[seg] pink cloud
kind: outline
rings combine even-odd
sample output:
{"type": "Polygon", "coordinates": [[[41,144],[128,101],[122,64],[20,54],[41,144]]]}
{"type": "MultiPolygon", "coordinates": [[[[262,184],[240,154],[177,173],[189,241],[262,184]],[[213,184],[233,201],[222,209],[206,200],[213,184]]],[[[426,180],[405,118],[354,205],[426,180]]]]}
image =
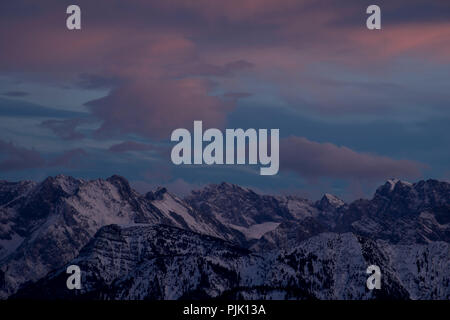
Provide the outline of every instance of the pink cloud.
{"type": "Polygon", "coordinates": [[[354,180],[382,180],[393,177],[396,178],[417,178],[421,176],[421,171],[425,166],[417,162],[406,160],[398,160],[382,156],[365,153],[360,153],[343,146],[339,146],[329,143],[320,143],[314,142],[302,137],[291,136],[280,141],[280,170],[287,170],[295,172],[301,176],[309,179],[326,178],[338,178],[354,180]]]}
{"type": "Polygon", "coordinates": [[[348,30],[350,40],[353,44],[355,48],[359,48],[370,57],[382,59],[384,60],[392,57],[409,56],[434,61],[450,62],[450,23],[409,23],[398,25],[388,26],[382,32],[369,34],[364,30],[348,30]]]}
{"type": "Polygon", "coordinates": [[[209,94],[210,84],[204,80],[192,78],[165,80],[142,79],[113,90],[108,96],[88,103],[94,115],[104,121],[100,129],[100,133],[136,133],[148,137],[167,138],[174,129],[179,128],[191,127],[194,120],[204,120],[205,126],[214,127],[219,127],[223,126],[226,114],[233,109],[233,105],[209,94]]]}
{"type": "MultiPolygon", "coordinates": [[[[7,16],[0,18],[0,29],[15,32],[3,32],[0,41],[0,71],[25,72],[31,77],[39,77],[57,82],[61,79],[78,79],[80,74],[97,74],[103,79],[115,79],[110,95],[88,103],[94,115],[102,121],[101,133],[134,133],[153,138],[165,138],[175,128],[189,126],[193,120],[202,120],[210,127],[222,127],[228,113],[234,110],[235,100],[224,101],[213,95],[213,85],[204,78],[228,78],[219,82],[224,92],[241,92],[242,82],[261,82],[263,86],[270,86],[279,97],[293,105],[306,101],[328,112],[339,97],[334,91],[328,90],[321,84],[308,83],[308,77],[299,78],[313,64],[332,63],[359,72],[377,72],[372,63],[400,56],[416,56],[437,61],[447,61],[450,54],[450,23],[406,23],[389,24],[380,32],[370,32],[364,28],[364,6],[355,6],[356,1],[338,5],[329,1],[294,0],[180,1],[132,1],[125,11],[123,5],[108,1],[80,1],[80,6],[86,9],[82,31],[70,32],[64,28],[64,6],[57,2],[50,2],[31,16],[7,16]],[[361,15],[361,25],[350,24],[356,14],[361,15]],[[237,80],[231,77],[241,72],[246,76],[237,80]],[[305,90],[299,95],[299,87],[305,90]]],[[[364,106],[357,101],[359,107],[345,109],[348,101],[344,101],[333,109],[362,113],[374,106],[364,106]]],[[[354,91],[344,92],[344,97],[353,96],[354,91]]]]}

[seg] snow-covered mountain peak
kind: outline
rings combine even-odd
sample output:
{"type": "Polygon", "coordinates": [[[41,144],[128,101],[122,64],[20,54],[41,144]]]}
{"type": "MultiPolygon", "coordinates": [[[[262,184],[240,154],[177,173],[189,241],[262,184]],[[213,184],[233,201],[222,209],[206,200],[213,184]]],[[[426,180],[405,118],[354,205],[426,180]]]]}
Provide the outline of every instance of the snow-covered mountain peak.
{"type": "Polygon", "coordinates": [[[131,187],[128,181],[128,180],[121,176],[117,175],[114,175],[110,177],[105,180],[110,183],[116,187],[121,195],[125,197],[137,196],[137,194],[131,187]]]}
{"type": "Polygon", "coordinates": [[[376,195],[389,195],[389,194],[394,192],[398,189],[411,189],[413,188],[413,184],[409,183],[410,182],[400,180],[395,178],[393,178],[387,180],[384,185],[380,186],[376,191],[376,195]]]}
{"type": "Polygon", "coordinates": [[[167,188],[163,187],[158,187],[154,192],[156,199],[163,199],[165,197],[173,197],[173,195],[168,192],[167,188]]]}
{"type": "Polygon", "coordinates": [[[216,194],[220,194],[224,193],[228,194],[233,193],[253,192],[252,190],[245,188],[241,187],[241,186],[226,182],[223,182],[219,184],[212,184],[208,185],[203,189],[198,191],[202,192],[206,192],[216,194]]]}
{"type": "Polygon", "coordinates": [[[393,191],[397,184],[399,183],[404,186],[412,187],[413,186],[410,182],[399,180],[401,179],[392,178],[394,179],[388,179],[386,183],[389,185],[389,190],[392,191],[393,191]]]}
{"type": "Polygon", "coordinates": [[[70,176],[59,175],[52,177],[51,176],[42,181],[38,186],[37,191],[48,192],[52,191],[57,192],[62,192],[66,194],[66,195],[70,195],[74,193],[80,185],[80,184],[84,182],[83,180],[74,178],[70,176]]]}
{"type": "Polygon", "coordinates": [[[322,201],[326,202],[328,204],[337,208],[342,206],[346,203],[344,201],[337,197],[331,194],[327,193],[325,193],[321,200],[322,201]]]}
{"type": "Polygon", "coordinates": [[[149,191],[145,194],[145,198],[151,201],[156,200],[162,200],[165,198],[177,198],[176,196],[168,192],[167,188],[160,186],[153,191],[149,191]]]}

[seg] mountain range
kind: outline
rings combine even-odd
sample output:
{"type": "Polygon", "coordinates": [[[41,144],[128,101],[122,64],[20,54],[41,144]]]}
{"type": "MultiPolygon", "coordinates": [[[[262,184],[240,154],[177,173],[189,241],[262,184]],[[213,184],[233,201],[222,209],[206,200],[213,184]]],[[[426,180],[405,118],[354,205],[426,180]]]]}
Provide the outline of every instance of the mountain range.
{"type": "Polygon", "coordinates": [[[247,188],[227,183],[207,186],[182,199],[172,194],[164,187],[142,195],[133,189],[125,178],[116,175],[106,179],[86,180],[60,175],[38,183],[30,181],[10,182],[0,180],[0,299],[38,298],[43,299],[205,299],[214,298],[237,299],[450,299],[450,183],[434,180],[420,181],[414,184],[394,179],[389,180],[377,189],[372,199],[361,199],[348,203],[328,193],[315,202],[295,196],[261,195],[247,188]],[[68,291],[66,267],[75,264],[82,270],[82,289],[68,291]],[[380,266],[383,283],[380,290],[369,290],[366,286],[368,265],[380,266]]]}

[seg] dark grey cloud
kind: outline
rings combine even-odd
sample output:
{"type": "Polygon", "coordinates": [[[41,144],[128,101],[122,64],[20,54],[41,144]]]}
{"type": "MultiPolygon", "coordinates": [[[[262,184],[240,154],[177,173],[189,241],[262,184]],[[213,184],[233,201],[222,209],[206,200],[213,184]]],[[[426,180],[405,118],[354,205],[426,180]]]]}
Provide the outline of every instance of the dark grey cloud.
{"type": "Polygon", "coordinates": [[[2,94],[3,96],[14,97],[23,97],[29,95],[29,93],[24,91],[7,91],[2,94]]]}
{"type": "Polygon", "coordinates": [[[227,77],[235,76],[238,72],[248,70],[254,68],[254,64],[246,60],[241,59],[223,64],[223,65],[212,64],[195,61],[186,65],[174,65],[168,67],[168,72],[172,73],[176,76],[184,76],[188,75],[199,76],[227,77]]]}
{"type": "Polygon", "coordinates": [[[0,98],[0,116],[19,117],[44,117],[61,118],[82,117],[86,115],[85,113],[57,109],[46,107],[36,104],[18,100],[14,100],[10,99],[0,98]]]}
{"type": "Polygon", "coordinates": [[[124,141],[124,142],[117,144],[113,145],[109,147],[109,151],[115,152],[117,153],[121,153],[129,151],[147,151],[152,150],[155,148],[151,145],[145,144],[132,141],[124,141]]]}
{"type": "Polygon", "coordinates": [[[225,98],[238,99],[246,98],[252,96],[252,94],[244,92],[228,92],[224,94],[224,96],[225,98]]]}
{"type": "Polygon", "coordinates": [[[83,119],[75,118],[75,119],[54,120],[54,119],[50,120],[46,120],[41,123],[42,127],[49,129],[55,133],[59,137],[65,140],[73,140],[85,138],[84,134],[80,133],[77,129],[79,125],[85,123],[88,119],[83,119]]]}
{"type": "Polygon", "coordinates": [[[81,73],[79,77],[77,84],[80,87],[84,89],[105,89],[115,87],[123,83],[125,81],[117,77],[111,76],[106,76],[97,74],[81,73]]]}
{"type": "Polygon", "coordinates": [[[84,149],[80,148],[75,148],[77,149],[73,149],[65,151],[62,154],[55,157],[52,160],[48,161],[48,166],[68,167],[72,167],[76,166],[79,162],[79,160],[87,156],[87,152],[84,149]]]}

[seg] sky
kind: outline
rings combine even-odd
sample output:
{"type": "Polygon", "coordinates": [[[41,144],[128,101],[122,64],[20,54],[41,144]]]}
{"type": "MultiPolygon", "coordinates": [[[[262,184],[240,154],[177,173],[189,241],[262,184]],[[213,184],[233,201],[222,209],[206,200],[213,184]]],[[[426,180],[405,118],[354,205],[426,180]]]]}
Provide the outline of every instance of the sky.
{"type": "Polygon", "coordinates": [[[42,180],[51,175],[63,174],[88,179],[104,178],[117,174],[125,176],[138,191],[144,192],[162,185],[180,196],[211,183],[231,182],[269,194],[293,194],[316,200],[327,191],[347,200],[370,196],[377,187],[389,178],[397,178],[413,182],[431,178],[449,181],[450,177],[450,1],[280,0],[210,0],[124,1],[112,0],[78,1],[47,0],[41,1],[7,0],[0,3],[0,180],[42,180]],[[193,129],[193,120],[203,120],[203,128],[278,128],[280,132],[280,172],[273,176],[259,176],[259,166],[174,166],[170,160],[171,132],[177,128],[193,129]],[[81,30],[68,30],[66,8],[75,3],[81,8],[81,30]],[[381,8],[381,30],[368,30],[366,8],[375,3],[381,8]]]}

